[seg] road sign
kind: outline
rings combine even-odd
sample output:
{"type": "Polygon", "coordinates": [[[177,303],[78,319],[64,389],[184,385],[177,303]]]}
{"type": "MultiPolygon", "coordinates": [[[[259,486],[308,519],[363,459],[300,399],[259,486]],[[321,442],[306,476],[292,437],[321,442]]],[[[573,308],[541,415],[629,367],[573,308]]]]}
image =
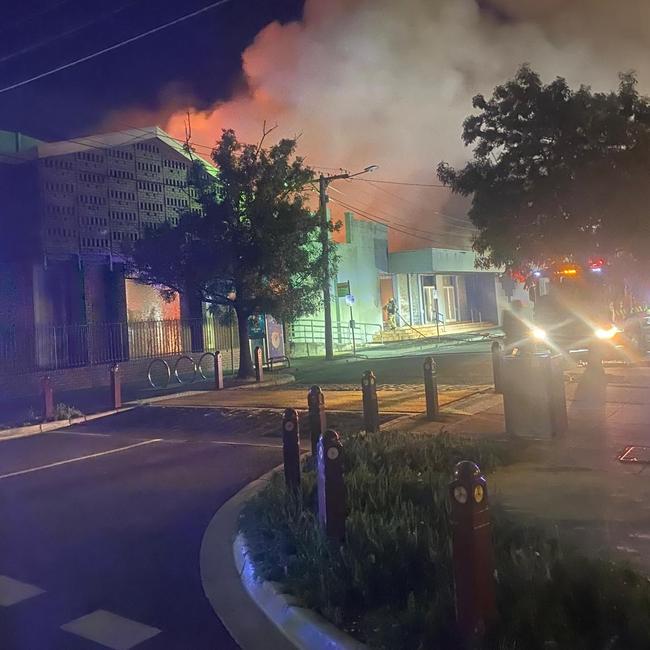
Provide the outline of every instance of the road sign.
{"type": "Polygon", "coordinates": [[[355,303],[355,296],[351,294],[349,294],[345,296],[346,304],[350,306],[353,306],[355,303]]]}
{"type": "Polygon", "coordinates": [[[350,294],[350,285],[349,281],[337,283],[337,298],[343,298],[350,294]]]}

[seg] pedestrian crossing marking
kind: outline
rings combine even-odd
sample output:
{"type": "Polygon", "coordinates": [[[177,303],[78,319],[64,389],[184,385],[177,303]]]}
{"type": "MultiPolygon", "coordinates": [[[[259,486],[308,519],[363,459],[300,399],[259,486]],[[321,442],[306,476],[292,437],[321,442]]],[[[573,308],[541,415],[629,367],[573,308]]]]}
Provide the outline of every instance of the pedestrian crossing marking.
{"type": "Polygon", "coordinates": [[[33,585],[19,581],[4,575],[0,575],[0,606],[7,607],[44,593],[42,589],[33,585]]]}
{"type": "Polygon", "coordinates": [[[128,650],[149,639],[159,634],[161,630],[118,615],[105,610],[97,610],[61,626],[62,630],[71,633],[88,640],[93,641],[113,650],[128,650]]]}

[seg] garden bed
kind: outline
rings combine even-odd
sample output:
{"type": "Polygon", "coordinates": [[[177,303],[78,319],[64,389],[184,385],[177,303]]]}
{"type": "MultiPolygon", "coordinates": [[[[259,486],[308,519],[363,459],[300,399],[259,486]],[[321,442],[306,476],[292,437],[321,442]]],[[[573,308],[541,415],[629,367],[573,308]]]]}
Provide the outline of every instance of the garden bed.
{"type": "MultiPolygon", "coordinates": [[[[461,459],[475,460],[486,473],[513,459],[510,451],[500,443],[465,440],[443,434],[433,438],[393,432],[370,435],[358,434],[343,436],[348,515],[345,546],[331,543],[321,533],[314,508],[316,501],[315,474],[308,460],[303,466],[302,493],[297,497],[286,492],[282,475],[276,475],[267,487],[245,506],[240,523],[258,577],[280,583],[306,607],[314,610],[371,648],[402,649],[457,648],[454,613],[447,487],[454,464],[461,459]]],[[[485,649],[646,650],[650,645],[650,582],[623,564],[583,557],[532,527],[493,507],[493,531],[497,569],[497,597],[500,619],[484,641],[485,649]]]]}

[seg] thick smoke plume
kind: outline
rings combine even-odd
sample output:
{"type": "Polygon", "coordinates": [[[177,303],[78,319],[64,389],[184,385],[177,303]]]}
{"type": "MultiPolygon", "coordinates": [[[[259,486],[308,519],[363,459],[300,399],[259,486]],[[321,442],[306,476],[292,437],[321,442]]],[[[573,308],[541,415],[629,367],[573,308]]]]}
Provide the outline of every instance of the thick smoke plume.
{"type": "MultiPolygon", "coordinates": [[[[598,90],[610,90],[618,84],[617,73],[636,68],[642,92],[650,90],[650,71],[646,65],[650,51],[650,3],[645,0],[499,0],[380,0],[306,0],[303,19],[297,23],[268,25],[243,54],[244,91],[208,112],[192,114],[192,137],[198,143],[213,144],[221,128],[232,127],[245,142],[258,140],[263,122],[280,125],[273,135],[289,136],[300,134],[300,152],[311,166],[355,171],[374,163],[381,167],[365,181],[340,181],[331,187],[332,208],[342,210],[341,203],[359,208],[376,220],[390,222],[392,248],[413,248],[438,245],[468,246],[470,232],[463,218],[465,206],[444,189],[373,184],[377,180],[397,180],[415,183],[436,183],[434,167],[442,159],[458,164],[470,154],[460,141],[461,123],[471,111],[471,97],[479,92],[490,93],[494,86],[512,76],[519,65],[527,61],[547,80],[561,74],[573,85],[587,84],[598,90]]],[[[177,137],[184,137],[185,110],[181,110],[170,118],[166,128],[177,137]]]]}

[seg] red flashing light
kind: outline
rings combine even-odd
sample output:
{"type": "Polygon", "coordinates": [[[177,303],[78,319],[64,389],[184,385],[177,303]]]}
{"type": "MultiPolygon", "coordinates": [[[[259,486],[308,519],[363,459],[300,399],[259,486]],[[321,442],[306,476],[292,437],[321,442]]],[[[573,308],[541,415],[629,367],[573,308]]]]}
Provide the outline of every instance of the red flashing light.
{"type": "Polygon", "coordinates": [[[588,265],[591,270],[602,269],[605,265],[606,262],[604,258],[600,257],[596,258],[590,258],[588,262],[588,265]]]}

